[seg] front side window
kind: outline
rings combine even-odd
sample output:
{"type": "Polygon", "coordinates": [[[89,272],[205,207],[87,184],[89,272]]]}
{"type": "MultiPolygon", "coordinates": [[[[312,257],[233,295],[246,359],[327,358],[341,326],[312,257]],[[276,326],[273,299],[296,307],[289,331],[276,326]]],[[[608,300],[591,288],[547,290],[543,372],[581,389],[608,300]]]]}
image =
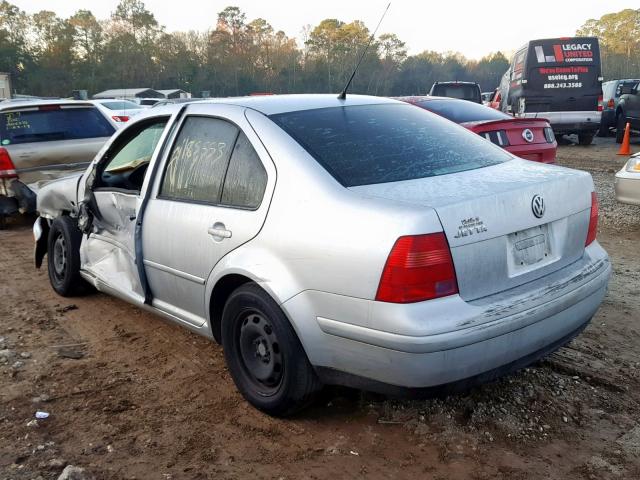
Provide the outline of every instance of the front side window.
{"type": "Polygon", "coordinates": [[[140,191],[145,177],[147,168],[168,122],[168,116],[150,121],[142,125],[131,128],[130,132],[124,132],[123,135],[107,154],[107,162],[100,170],[100,181],[95,187],[112,188],[117,188],[135,191],[140,191]]]}
{"type": "Polygon", "coordinates": [[[149,163],[168,120],[164,119],[147,126],[137,133],[117,151],[105,168],[106,172],[114,173],[133,169],[144,163],[149,163]]]}
{"type": "Polygon", "coordinates": [[[209,203],[219,203],[221,189],[230,156],[239,132],[236,126],[221,119],[194,116],[186,119],[176,140],[168,160],[160,191],[160,197],[179,200],[209,203]]]}
{"type": "Polygon", "coordinates": [[[439,116],[408,104],[387,104],[335,107],[297,111],[271,115],[271,119],[291,136],[339,182],[346,187],[400,181],[442,175],[494,165],[510,160],[511,156],[476,134],[439,116]]]}

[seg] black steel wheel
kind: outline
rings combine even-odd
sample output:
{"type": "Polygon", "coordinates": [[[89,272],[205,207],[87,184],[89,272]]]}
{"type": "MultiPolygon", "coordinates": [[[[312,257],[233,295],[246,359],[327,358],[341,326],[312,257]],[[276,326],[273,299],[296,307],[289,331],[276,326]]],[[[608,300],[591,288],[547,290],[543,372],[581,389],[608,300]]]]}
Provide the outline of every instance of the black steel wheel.
{"type": "Polygon", "coordinates": [[[321,385],[288,318],[274,300],[261,288],[256,284],[250,282],[241,286],[231,294],[225,305],[222,318],[221,332],[225,358],[232,377],[238,389],[249,403],[268,414],[276,416],[285,416],[293,414],[309,404],[321,385]]]}
{"type": "Polygon", "coordinates": [[[86,284],[80,276],[80,255],[79,251],[82,235],[78,229],[74,220],[66,216],[55,218],[49,230],[47,254],[47,263],[50,282],[54,290],[61,296],[72,296],[82,292],[85,288],[86,284]]]}
{"type": "Polygon", "coordinates": [[[239,347],[246,375],[255,384],[257,391],[266,396],[274,394],[281,385],[283,376],[283,358],[277,336],[273,328],[260,311],[246,310],[241,314],[241,318],[236,322],[240,329],[239,336],[239,347]]]}

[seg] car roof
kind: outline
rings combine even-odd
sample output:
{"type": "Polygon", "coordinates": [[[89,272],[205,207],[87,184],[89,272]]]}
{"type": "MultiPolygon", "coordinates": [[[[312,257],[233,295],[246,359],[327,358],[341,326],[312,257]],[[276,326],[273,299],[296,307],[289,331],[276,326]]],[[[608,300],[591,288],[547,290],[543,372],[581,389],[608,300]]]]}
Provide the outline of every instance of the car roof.
{"type": "Polygon", "coordinates": [[[131,100],[122,98],[105,98],[101,99],[96,99],[86,100],[93,103],[99,103],[101,104],[111,102],[119,102],[124,101],[135,104],[136,103],[131,100]]]}
{"type": "Polygon", "coordinates": [[[444,84],[457,85],[455,84],[466,85],[480,85],[476,82],[468,81],[437,81],[433,83],[439,85],[444,84]]]}
{"type": "MultiPolygon", "coordinates": [[[[336,107],[381,104],[396,104],[401,102],[389,98],[363,95],[347,94],[345,101],[338,99],[338,94],[288,94],[284,95],[252,96],[220,98],[216,98],[193,102],[198,105],[217,104],[224,104],[240,106],[253,109],[267,115],[306,110],[336,107]]],[[[182,107],[186,104],[182,103],[163,106],[157,110],[171,111],[182,107]]]]}
{"type": "Polygon", "coordinates": [[[34,107],[49,105],[74,105],[95,106],[89,101],[66,100],[62,99],[50,100],[34,99],[29,100],[15,100],[0,102],[0,110],[10,110],[23,108],[34,107]]]}

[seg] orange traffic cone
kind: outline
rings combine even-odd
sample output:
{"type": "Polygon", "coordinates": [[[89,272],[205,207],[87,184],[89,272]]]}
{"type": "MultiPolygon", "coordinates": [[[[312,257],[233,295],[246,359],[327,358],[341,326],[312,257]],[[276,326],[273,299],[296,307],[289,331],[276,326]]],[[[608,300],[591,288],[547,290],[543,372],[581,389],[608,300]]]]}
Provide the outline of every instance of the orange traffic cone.
{"type": "Polygon", "coordinates": [[[622,155],[629,156],[631,155],[630,144],[630,124],[631,123],[627,122],[625,127],[624,138],[623,136],[623,141],[617,154],[618,155],[622,155]]]}

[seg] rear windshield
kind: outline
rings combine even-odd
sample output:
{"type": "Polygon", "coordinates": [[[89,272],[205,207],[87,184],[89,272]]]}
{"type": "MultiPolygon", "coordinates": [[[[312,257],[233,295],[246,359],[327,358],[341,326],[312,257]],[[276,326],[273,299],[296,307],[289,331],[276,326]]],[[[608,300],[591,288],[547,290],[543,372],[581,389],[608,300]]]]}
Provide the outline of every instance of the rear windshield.
{"type": "Polygon", "coordinates": [[[326,169],[338,182],[347,187],[407,180],[442,175],[494,165],[511,159],[503,150],[464,128],[455,125],[443,118],[409,104],[385,104],[328,108],[300,111],[271,115],[270,118],[290,135],[326,169]]]}
{"type": "Polygon", "coordinates": [[[483,105],[466,101],[448,100],[428,100],[415,103],[419,106],[457,123],[486,121],[510,119],[510,116],[497,110],[487,107],[483,105]]]}
{"type": "Polygon", "coordinates": [[[60,108],[53,106],[51,110],[27,110],[8,112],[0,112],[0,146],[35,142],[80,139],[99,137],[109,137],[114,133],[115,129],[96,108],[76,108],[60,108]]]}
{"type": "Polygon", "coordinates": [[[441,96],[460,99],[477,101],[481,100],[479,89],[476,85],[466,84],[438,84],[433,86],[432,96],[441,96]]]}
{"type": "Polygon", "coordinates": [[[101,102],[102,105],[111,110],[139,109],[140,108],[138,104],[128,101],[115,101],[111,102],[101,102]]]}

